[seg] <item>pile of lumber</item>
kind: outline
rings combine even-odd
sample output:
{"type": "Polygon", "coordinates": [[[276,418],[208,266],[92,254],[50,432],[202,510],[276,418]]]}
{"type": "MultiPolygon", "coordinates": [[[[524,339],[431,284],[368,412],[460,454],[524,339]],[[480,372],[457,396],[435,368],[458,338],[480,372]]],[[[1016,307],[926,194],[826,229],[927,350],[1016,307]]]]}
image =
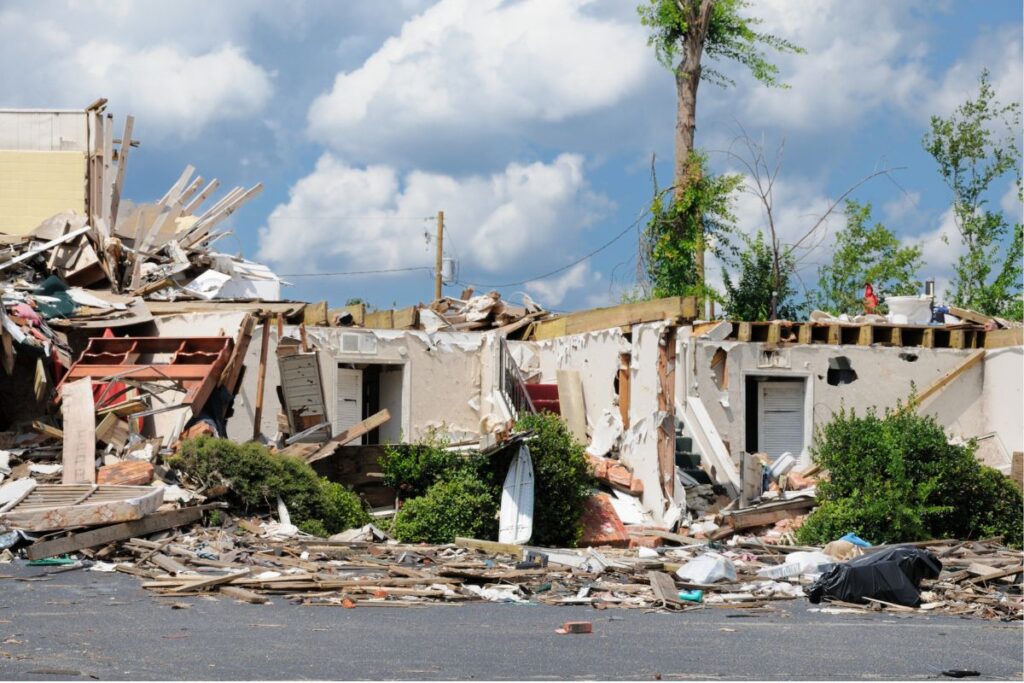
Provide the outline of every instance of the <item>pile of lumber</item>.
{"type": "MultiPolygon", "coordinates": [[[[371,526],[326,539],[295,533],[281,538],[279,525],[254,518],[226,518],[221,526],[164,531],[154,534],[86,532],[98,537],[77,542],[74,535],[44,542],[57,551],[77,547],[85,557],[141,579],[143,587],[161,597],[179,598],[214,594],[257,604],[280,598],[305,606],[377,607],[421,607],[481,601],[514,602],[681,611],[727,608],[770,612],[804,596],[804,589],[817,577],[814,573],[767,580],[765,570],[785,564],[789,553],[820,550],[812,547],[771,545],[755,538],[734,537],[725,548],[669,533],[660,534],[662,545],[652,549],[563,549],[527,547],[461,537],[446,545],[399,544],[371,526]],[[685,564],[711,550],[726,558],[735,571],[735,579],[700,585],[682,579],[675,573],[685,564]],[[698,598],[685,599],[679,593],[702,592],[698,598]]],[[[924,614],[943,613],[1004,620],[1022,618],[1021,576],[1024,553],[1007,548],[994,539],[974,542],[940,541],[920,543],[940,557],[946,566],[939,579],[922,583],[922,606],[915,608],[870,601],[865,605],[823,604],[825,610],[893,611],[924,614]]],[[[141,532],[193,522],[201,514],[196,507],[170,513],[192,515],[176,522],[133,522],[141,532]]],[[[30,558],[44,555],[38,544],[28,548],[30,558]]]]}

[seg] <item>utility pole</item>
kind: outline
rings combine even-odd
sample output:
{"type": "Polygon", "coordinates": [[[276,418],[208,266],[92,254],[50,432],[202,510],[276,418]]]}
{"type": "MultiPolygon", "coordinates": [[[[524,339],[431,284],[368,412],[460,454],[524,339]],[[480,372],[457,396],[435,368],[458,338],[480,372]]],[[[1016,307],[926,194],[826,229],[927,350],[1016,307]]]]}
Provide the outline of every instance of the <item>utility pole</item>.
{"type": "Polygon", "coordinates": [[[440,299],[442,295],[442,270],[444,211],[438,211],[437,216],[436,256],[435,261],[435,277],[434,300],[440,299]]]}

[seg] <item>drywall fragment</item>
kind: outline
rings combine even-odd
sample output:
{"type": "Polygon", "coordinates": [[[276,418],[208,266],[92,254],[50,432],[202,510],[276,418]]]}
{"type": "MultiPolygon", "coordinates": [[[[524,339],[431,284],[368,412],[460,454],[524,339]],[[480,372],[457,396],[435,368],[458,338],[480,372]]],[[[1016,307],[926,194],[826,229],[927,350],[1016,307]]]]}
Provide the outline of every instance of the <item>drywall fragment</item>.
{"type": "Polygon", "coordinates": [[[616,448],[623,433],[623,426],[621,417],[618,412],[608,409],[604,409],[594,428],[594,432],[590,443],[586,450],[588,454],[598,457],[607,455],[612,449],[616,448]]]}

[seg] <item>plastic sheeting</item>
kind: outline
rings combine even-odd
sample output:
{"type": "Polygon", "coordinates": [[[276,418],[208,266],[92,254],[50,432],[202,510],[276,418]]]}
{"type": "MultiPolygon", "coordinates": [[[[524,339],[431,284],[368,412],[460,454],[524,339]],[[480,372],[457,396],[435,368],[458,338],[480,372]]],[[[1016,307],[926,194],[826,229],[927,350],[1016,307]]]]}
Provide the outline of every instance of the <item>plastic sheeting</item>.
{"type": "Polygon", "coordinates": [[[864,603],[869,598],[902,605],[916,607],[920,602],[919,584],[924,578],[937,579],[943,566],[932,552],[909,546],[899,546],[865,555],[835,566],[823,574],[808,590],[809,601],[816,604],[828,598],[853,603],[864,603]]]}

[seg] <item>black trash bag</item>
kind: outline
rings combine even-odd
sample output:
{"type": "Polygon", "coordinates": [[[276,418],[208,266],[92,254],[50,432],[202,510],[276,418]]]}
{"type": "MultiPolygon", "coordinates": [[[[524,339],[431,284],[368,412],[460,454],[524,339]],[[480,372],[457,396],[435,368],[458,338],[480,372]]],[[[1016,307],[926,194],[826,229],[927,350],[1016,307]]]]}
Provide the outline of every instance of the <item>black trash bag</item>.
{"type": "Polygon", "coordinates": [[[937,579],[942,569],[942,563],[929,551],[910,546],[899,546],[864,555],[844,563],[835,565],[823,574],[809,589],[808,596],[811,603],[818,604],[824,599],[832,599],[861,604],[870,598],[907,606],[916,607],[920,602],[919,584],[924,578],[937,579]]]}

